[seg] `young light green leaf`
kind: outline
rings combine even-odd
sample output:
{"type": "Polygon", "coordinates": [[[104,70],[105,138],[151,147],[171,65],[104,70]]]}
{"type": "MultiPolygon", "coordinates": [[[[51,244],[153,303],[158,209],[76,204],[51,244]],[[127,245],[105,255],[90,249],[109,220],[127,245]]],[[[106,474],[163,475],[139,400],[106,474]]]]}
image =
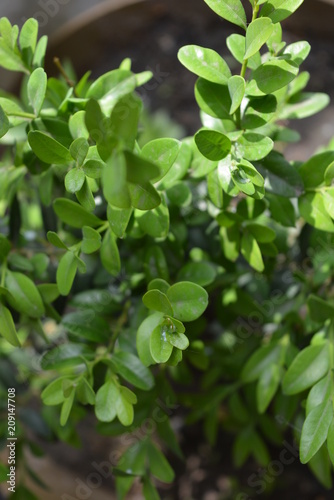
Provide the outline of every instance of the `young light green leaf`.
{"type": "Polygon", "coordinates": [[[331,398],[328,399],[312,410],[310,412],[306,418],[302,430],[300,448],[300,459],[303,464],[307,463],[317,452],[326,440],[329,428],[333,420],[333,407],[331,398]]]}
{"type": "Polygon", "coordinates": [[[8,301],[12,307],[18,311],[27,315],[33,318],[39,318],[43,315],[45,311],[42,299],[36,286],[32,280],[22,273],[6,271],[6,286],[14,298],[14,300],[8,297],[8,301]]]}
{"type": "Polygon", "coordinates": [[[82,207],[89,212],[93,212],[95,209],[95,200],[92,192],[91,183],[87,177],[85,177],[84,182],[82,186],[75,194],[77,199],[82,207]]]}
{"type": "Polygon", "coordinates": [[[327,343],[316,345],[311,345],[302,350],[293,361],[285,375],[283,382],[283,390],[285,394],[291,395],[296,394],[312,386],[326,374],[329,368],[329,352],[327,343]]]}
{"type": "Polygon", "coordinates": [[[208,130],[202,129],[195,134],[195,142],[197,147],[201,154],[207,158],[212,161],[218,161],[226,157],[229,153],[231,149],[231,142],[229,138],[225,135],[219,132],[212,130],[208,130]]]}
{"type": "Polygon", "coordinates": [[[313,386],[308,395],[306,403],[306,416],[315,408],[330,398],[333,390],[333,382],[331,378],[331,373],[328,371],[327,375],[320,380],[313,386]]]}
{"type": "Polygon", "coordinates": [[[54,201],[53,206],[55,212],[61,221],[73,227],[77,228],[81,228],[84,226],[96,227],[103,223],[98,217],[91,213],[87,211],[81,206],[79,204],[67,199],[63,198],[59,198],[54,201]]]}
{"type": "Polygon", "coordinates": [[[221,84],[227,83],[227,81],[231,75],[231,72],[227,64],[221,56],[214,50],[194,45],[188,45],[181,48],[178,53],[178,58],[183,65],[190,71],[210,82],[221,84]]]}
{"type": "Polygon", "coordinates": [[[75,276],[77,271],[78,265],[78,261],[74,253],[68,250],[62,257],[59,263],[57,270],[57,283],[60,294],[64,296],[68,295],[72,287],[75,276]]]}
{"type": "Polygon", "coordinates": [[[193,321],[201,316],[207,307],[208,303],[208,294],[202,287],[194,283],[185,281],[174,284],[167,290],[167,296],[172,306],[174,312],[174,316],[181,321],[193,321]]]}
{"type": "Polygon", "coordinates": [[[6,339],[10,344],[16,347],[20,347],[21,345],[18,337],[13,319],[10,311],[0,302],[0,335],[6,339]]]}
{"type": "Polygon", "coordinates": [[[160,173],[156,175],[151,179],[154,183],[164,178],[170,171],[178,157],[181,148],[181,144],[178,140],[174,139],[166,138],[158,138],[160,139],[155,139],[149,142],[144,145],[141,152],[141,156],[145,158],[151,162],[159,167],[160,173]]]}
{"type": "Polygon", "coordinates": [[[241,243],[241,252],[244,257],[247,261],[256,271],[261,272],[264,270],[264,265],[262,257],[261,251],[255,238],[251,233],[246,233],[242,236],[241,243]]]}
{"type": "Polygon", "coordinates": [[[289,84],[298,74],[298,66],[293,61],[289,61],[282,59],[273,59],[264,63],[255,70],[252,75],[253,79],[246,88],[246,92],[250,95],[256,95],[271,94],[289,84]]]}
{"type": "Polygon", "coordinates": [[[103,238],[100,252],[100,256],[103,267],[113,276],[117,276],[121,269],[121,263],[116,238],[112,232],[109,230],[107,230],[103,238]]]}
{"type": "Polygon", "coordinates": [[[228,21],[241,27],[242,28],[246,29],[247,25],[247,21],[245,12],[241,0],[204,0],[211,9],[217,14],[228,21]]]}
{"type": "Polygon", "coordinates": [[[159,324],[153,331],[150,336],[150,352],[152,357],[156,363],[163,363],[167,362],[171,355],[173,350],[173,346],[168,342],[166,333],[167,329],[167,326],[163,324],[159,324]]]}
{"type": "Polygon", "coordinates": [[[271,0],[266,2],[261,11],[261,16],[269,17],[272,21],[274,23],[280,22],[294,13],[303,2],[305,0],[271,0]]]}
{"type": "Polygon", "coordinates": [[[280,367],[274,364],[270,366],[264,371],[262,373],[257,384],[256,392],[257,404],[257,408],[260,413],[264,413],[268,407],[274,396],[279,386],[280,380],[280,367]]]}
{"type": "Polygon", "coordinates": [[[173,332],[169,329],[174,327],[171,325],[172,326],[168,329],[166,331],[167,340],[168,340],[170,344],[178,349],[183,350],[187,349],[189,345],[189,341],[187,337],[183,333],[179,332],[173,332]]]}
{"type": "Polygon", "coordinates": [[[47,76],[43,68],[36,68],[30,76],[27,85],[27,90],[29,102],[33,109],[36,116],[38,116],[42,108],[46,93],[47,83],[47,76]]]}
{"type": "Polygon", "coordinates": [[[70,147],[70,153],[73,159],[77,162],[78,166],[82,166],[83,163],[86,158],[87,155],[89,150],[89,145],[86,139],[82,137],[75,139],[72,143],[70,147]]]}
{"type": "Polygon", "coordinates": [[[41,397],[44,404],[48,406],[52,406],[60,404],[64,402],[65,398],[64,394],[63,385],[64,380],[69,380],[64,376],[58,378],[54,380],[45,387],[41,394],[41,397]]]}
{"type": "Polygon", "coordinates": [[[10,124],[8,119],[2,107],[0,105],[0,138],[1,138],[6,135],[10,127],[10,124]]]}
{"type": "Polygon", "coordinates": [[[72,161],[72,157],[68,149],[51,137],[43,132],[39,131],[31,131],[28,135],[28,141],[31,148],[39,159],[46,163],[51,164],[66,164],[72,161]]]}
{"type": "Polygon", "coordinates": [[[228,88],[230,95],[232,103],[231,102],[230,114],[233,114],[240,106],[245,93],[246,84],[244,78],[237,75],[233,75],[228,81],[228,88]]]}
{"type": "Polygon", "coordinates": [[[68,247],[64,244],[56,232],[48,231],[47,236],[48,241],[53,245],[58,248],[64,249],[68,249],[68,247]]]}
{"type": "Polygon", "coordinates": [[[37,42],[38,34],[38,24],[37,20],[33,18],[29,18],[24,24],[21,29],[19,38],[19,42],[22,53],[23,59],[26,64],[30,65],[35,51],[37,42]]]}
{"type": "Polygon", "coordinates": [[[298,200],[298,205],[300,214],[304,219],[308,223],[318,229],[332,233],[334,232],[334,225],[332,220],[326,209],[325,200],[324,196],[319,192],[309,192],[302,195],[298,200]]]}
{"type": "Polygon", "coordinates": [[[150,349],[150,338],[153,331],[156,327],[161,324],[163,317],[162,313],[154,313],[146,318],[141,324],[138,329],[136,339],[136,345],[138,354],[141,361],[145,366],[149,366],[155,363],[155,361],[152,357],[150,349]]]}
{"type": "Polygon", "coordinates": [[[247,27],[246,36],[246,43],[245,47],[246,49],[244,59],[248,59],[257,53],[269,38],[274,30],[274,26],[270,18],[263,17],[262,18],[256,19],[247,27]]]}
{"type": "Polygon", "coordinates": [[[157,289],[148,291],[143,297],[143,302],[145,306],[149,309],[155,310],[155,311],[163,313],[170,316],[173,316],[173,310],[171,305],[166,295],[157,289]]]}
{"type": "Polygon", "coordinates": [[[260,134],[252,132],[245,132],[238,140],[236,146],[235,145],[237,154],[241,157],[246,159],[250,161],[256,161],[262,159],[268,155],[273,148],[274,144],[271,138],[260,134]]]}
{"type": "Polygon", "coordinates": [[[110,379],[104,384],[100,387],[96,394],[95,407],[95,414],[98,419],[102,422],[111,422],[116,416],[116,402],[118,399],[120,394],[119,389],[114,380],[110,379]]]}
{"type": "Polygon", "coordinates": [[[134,412],[132,404],[129,402],[125,392],[121,388],[119,396],[116,402],[116,408],[117,416],[120,421],[124,426],[128,426],[132,424],[134,416],[134,412]]]}
{"type": "Polygon", "coordinates": [[[124,154],[120,152],[114,151],[103,170],[102,176],[103,192],[105,197],[108,202],[117,207],[126,209],[131,207],[131,200],[129,190],[127,183],[127,166],[124,154]]]}
{"type": "Polygon", "coordinates": [[[84,183],[86,178],[85,174],[83,170],[79,168],[72,168],[66,175],[64,181],[66,190],[70,193],[75,193],[81,189],[84,183]]]}
{"type": "Polygon", "coordinates": [[[98,250],[101,246],[101,235],[97,231],[92,228],[88,226],[84,226],[82,229],[83,235],[83,239],[81,247],[81,251],[84,253],[89,254],[94,252],[98,250]]]}
{"type": "MultiPolygon", "coordinates": [[[[226,38],[226,43],[229,50],[235,59],[241,64],[243,63],[245,59],[246,41],[245,36],[238,34],[233,34],[226,38]]],[[[247,60],[247,65],[250,69],[254,70],[261,65],[261,56],[259,52],[254,55],[254,56],[247,60]]]]}

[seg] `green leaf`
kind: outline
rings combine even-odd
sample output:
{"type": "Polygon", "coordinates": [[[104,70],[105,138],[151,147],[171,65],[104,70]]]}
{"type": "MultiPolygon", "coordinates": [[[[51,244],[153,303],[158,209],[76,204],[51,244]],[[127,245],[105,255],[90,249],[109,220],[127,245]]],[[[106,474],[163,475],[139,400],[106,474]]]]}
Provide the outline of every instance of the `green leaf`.
{"type": "Polygon", "coordinates": [[[212,161],[218,161],[226,157],[229,153],[231,149],[231,142],[229,138],[223,134],[219,132],[212,130],[207,130],[203,129],[195,134],[195,142],[197,147],[203,156],[207,158],[212,161]]]}
{"type": "Polygon", "coordinates": [[[120,421],[124,426],[128,426],[132,424],[134,416],[133,406],[132,405],[128,400],[125,394],[122,390],[122,387],[118,398],[116,402],[116,408],[117,416],[120,421]]]}
{"type": "MultiPolygon", "coordinates": [[[[246,37],[239,34],[233,34],[226,38],[226,43],[229,50],[235,59],[241,64],[244,62],[246,46],[246,37]]],[[[253,70],[254,70],[261,65],[261,56],[259,52],[254,55],[254,56],[247,60],[247,66],[253,70]]]]}
{"type": "Polygon", "coordinates": [[[71,134],[74,139],[81,138],[89,139],[89,133],[86,126],[85,121],[85,111],[79,111],[69,117],[69,127],[71,134]]]}
{"type": "Polygon", "coordinates": [[[228,87],[227,85],[222,85],[210,82],[200,77],[195,84],[195,97],[198,105],[202,111],[215,118],[226,119],[230,119],[230,110],[232,103],[228,87]]]}
{"type": "Polygon", "coordinates": [[[79,312],[71,312],[62,317],[62,324],[66,330],[77,337],[96,343],[104,343],[108,341],[110,336],[109,325],[102,317],[96,315],[94,311],[88,310],[84,310],[79,312]]]}
{"type": "Polygon", "coordinates": [[[248,59],[257,53],[269,38],[273,32],[274,28],[271,19],[263,17],[252,21],[247,28],[246,35],[246,44],[245,46],[246,50],[244,55],[244,59],[248,59]]]}
{"type": "Polygon", "coordinates": [[[183,65],[190,71],[210,82],[221,84],[227,83],[227,80],[231,77],[231,72],[227,64],[221,56],[214,50],[195,45],[188,45],[181,48],[178,53],[178,58],[183,65]]]}
{"type": "Polygon", "coordinates": [[[27,90],[29,102],[33,109],[36,116],[38,116],[42,108],[43,103],[45,98],[47,85],[47,76],[43,68],[36,68],[30,76],[27,85],[27,90]]]}
{"type": "Polygon", "coordinates": [[[56,232],[48,231],[47,236],[48,241],[53,245],[58,248],[64,249],[68,250],[68,247],[64,244],[56,232]]]}
{"type": "Polygon", "coordinates": [[[8,255],[11,250],[11,244],[7,238],[2,234],[0,234],[0,261],[3,261],[8,255]]]}
{"type": "Polygon", "coordinates": [[[165,324],[160,324],[156,327],[155,327],[150,337],[150,352],[152,357],[156,363],[163,363],[167,362],[171,355],[173,350],[173,346],[169,342],[166,335],[167,327],[165,324]]]}
{"type": "Polygon", "coordinates": [[[263,371],[259,379],[256,390],[257,406],[259,413],[264,413],[268,407],[274,396],[279,386],[280,382],[280,367],[276,365],[272,365],[267,368],[267,370],[263,371]]]}
{"type": "Polygon", "coordinates": [[[169,229],[169,212],[164,196],[161,199],[161,204],[156,208],[152,210],[148,211],[144,211],[136,210],[135,216],[140,228],[147,234],[155,238],[164,238],[168,235],[169,229]]]}
{"type": "Polygon", "coordinates": [[[274,144],[271,138],[257,133],[249,132],[245,132],[238,140],[236,146],[238,156],[246,159],[250,161],[256,161],[262,159],[268,155],[273,148],[274,144]]]}
{"type": "Polygon", "coordinates": [[[211,9],[217,14],[228,21],[241,27],[246,29],[247,25],[247,21],[245,12],[242,4],[240,0],[204,0],[211,9]]]}
{"type": "Polygon", "coordinates": [[[80,190],[76,191],[75,195],[76,195],[77,199],[82,207],[88,211],[88,212],[92,212],[95,208],[95,201],[90,184],[88,178],[85,178],[82,186],[80,190]]]}
{"type": "Polygon", "coordinates": [[[9,310],[0,302],[0,335],[6,339],[10,344],[16,347],[20,347],[21,345],[19,340],[17,334],[14,322],[11,314],[9,310]]]}
{"type": "Polygon", "coordinates": [[[167,315],[173,316],[173,310],[171,305],[166,295],[157,289],[148,291],[143,297],[143,301],[144,305],[148,308],[156,311],[161,312],[167,315]]]}
{"type": "Polygon", "coordinates": [[[18,55],[10,48],[6,44],[5,40],[2,37],[0,40],[0,66],[8,70],[13,71],[26,72],[26,69],[19,55],[18,55]]]}
{"type": "Polygon", "coordinates": [[[181,350],[183,350],[187,349],[189,345],[189,341],[187,337],[183,334],[184,333],[171,331],[173,328],[174,330],[173,325],[170,325],[166,332],[167,339],[172,346],[181,350]]]}
{"type": "Polygon", "coordinates": [[[77,162],[78,166],[82,166],[83,163],[86,158],[87,155],[89,150],[89,145],[86,139],[82,137],[76,139],[71,143],[70,148],[70,153],[73,159],[77,162]]]}
{"type": "Polygon", "coordinates": [[[166,191],[167,197],[170,202],[175,205],[180,207],[183,206],[189,206],[192,200],[192,193],[189,187],[186,183],[182,181],[178,181],[171,187],[166,191]]]}
{"type": "Polygon", "coordinates": [[[120,152],[114,151],[103,170],[102,178],[103,190],[104,195],[107,201],[118,208],[130,208],[131,204],[131,200],[129,190],[127,183],[127,166],[124,154],[120,152]]]}
{"type": "Polygon", "coordinates": [[[181,144],[178,140],[174,139],[164,138],[158,138],[160,139],[155,139],[145,144],[142,149],[141,154],[142,157],[148,160],[152,163],[157,165],[160,170],[160,174],[156,175],[152,180],[152,182],[156,182],[164,178],[174,165],[177,159],[181,149],[181,144]]]}
{"type": "Polygon", "coordinates": [[[88,226],[84,226],[82,229],[83,235],[83,239],[81,247],[81,251],[86,254],[89,254],[94,252],[98,250],[101,246],[101,235],[97,231],[92,228],[88,226]]]}
{"type": "Polygon", "coordinates": [[[267,193],[266,198],[269,202],[269,208],[273,219],[281,224],[286,227],[294,227],[296,220],[295,210],[293,205],[290,200],[281,196],[275,195],[274,196],[267,193]]]}
{"type": "Polygon", "coordinates": [[[251,224],[247,224],[247,230],[251,232],[251,233],[257,241],[257,242],[262,243],[269,243],[275,240],[276,236],[276,232],[272,229],[269,227],[256,223],[249,223],[251,224]]]}
{"type": "Polygon", "coordinates": [[[306,416],[315,408],[330,398],[333,390],[333,382],[331,378],[331,373],[328,371],[327,375],[320,380],[313,386],[308,395],[306,403],[306,416]]]}
{"type": "Polygon", "coordinates": [[[6,135],[10,127],[10,124],[8,119],[4,111],[0,105],[0,138],[6,135]]]}
{"type": "Polygon", "coordinates": [[[99,179],[102,175],[102,171],[104,166],[104,163],[98,160],[88,160],[82,167],[87,177],[95,179],[99,179]]]}
{"type": "Polygon", "coordinates": [[[111,422],[116,416],[116,402],[118,399],[120,394],[119,389],[116,385],[114,380],[110,379],[104,384],[100,387],[96,394],[95,405],[95,414],[98,420],[102,422],[111,422]]]}
{"type": "Polygon", "coordinates": [[[290,98],[288,102],[281,111],[280,116],[281,119],[301,119],[306,118],[315,114],[319,112],[324,109],[328,105],[330,100],[328,95],[323,93],[315,93],[301,92],[303,93],[298,93],[290,98]]]}
{"type": "Polygon", "coordinates": [[[289,84],[298,74],[298,67],[294,62],[281,59],[273,59],[264,63],[255,70],[252,75],[253,81],[252,79],[246,90],[249,95],[256,95],[271,94],[289,84]]]}
{"type": "Polygon", "coordinates": [[[287,161],[285,159],[281,154],[273,150],[266,158],[262,160],[260,164],[266,169],[266,190],[272,193],[289,198],[293,198],[300,195],[303,190],[303,181],[297,169],[287,161]]]}
{"type": "Polygon", "coordinates": [[[189,262],[184,266],[182,267],[177,276],[178,281],[190,281],[204,287],[210,284],[214,281],[216,276],[216,272],[214,267],[211,263],[207,262],[189,262]]]}
{"type": "Polygon", "coordinates": [[[256,350],[248,360],[242,370],[241,375],[241,379],[245,382],[252,382],[258,379],[265,373],[269,370],[271,366],[275,366],[281,362],[283,351],[282,345],[275,342],[270,343],[270,344],[263,346],[256,350]]]}
{"type": "Polygon", "coordinates": [[[43,303],[40,294],[33,281],[22,273],[6,271],[6,287],[15,299],[13,300],[8,298],[8,301],[12,307],[18,311],[27,315],[33,318],[40,318],[45,312],[43,303]]]}
{"type": "Polygon", "coordinates": [[[116,104],[113,109],[110,116],[110,126],[109,133],[116,137],[124,147],[131,151],[133,150],[138,132],[138,123],[142,107],[142,102],[140,98],[134,94],[131,93],[121,98],[116,104]]]}
{"type": "Polygon", "coordinates": [[[334,465],[334,419],[333,419],[330,426],[328,430],[327,439],[327,446],[330,459],[333,465],[334,465]]]}
{"type": "Polygon", "coordinates": [[[66,190],[70,193],[75,193],[81,189],[84,183],[86,178],[85,174],[83,170],[78,168],[72,168],[66,175],[64,181],[66,190]]]}
{"type": "Polygon", "coordinates": [[[230,95],[232,101],[230,110],[229,111],[232,115],[240,106],[245,93],[246,84],[244,78],[237,75],[233,75],[228,81],[228,88],[230,95]]]}
{"type": "Polygon", "coordinates": [[[117,276],[121,269],[121,263],[116,238],[112,232],[109,230],[107,230],[103,238],[100,252],[100,256],[103,267],[113,276],[117,276]]]}
{"type": "Polygon", "coordinates": [[[47,49],[48,37],[45,35],[38,40],[33,58],[33,66],[36,67],[42,67],[44,66],[44,62],[46,50],[47,49]]]}
{"type": "Polygon", "coordinates": [[[163,317],[161,313],[156,313],[147,317],[141,324],[138,329],[136,339],[136,345],[138,354],[141,361],[145,366],[149,366],[155,363],[155,361],[152,357],[150,349],[150,338],[153,331],[157,326],[161,324],[163,317]]]}
{"type": "Polygon", "coordinates": [[[219,181],[218,172],[216,168],[215,170],[214,170],[208,174],[207,178],[207,182],[208,194],[213,204],[218,208],[222,208],[223,206],[223,193],[222,188],[219,181]]]}
{"type": "Polygon", "coordinates": [[[159,494],[152,481],[147,477],[146,476],[143,480],[143,494],[144,498],[152,500],[160,500],[160,498],[159,494]]]}
{"type": "Polygon", "coordinates": [[[125,380],[134,386],[142,390],[147,391],[153,388],[154,384],[154,380],[153,376],[148,368],[134,355],[128,352],[122,351],[113,354],[111,360],[117,371],[125,380]]]}
{"type": "Polygon", "coordinates": [[[185,281],[174,284],[167,290],[167,296],[172,306],[174,312],[174,316],[181,321],[193,321],[201,316],[207,307],[208,303],[208,294],[202,287],[194,283],[185,281]]]}
{"type": "Polygon", "coordinates": [[[22,53],[23,59],[26,63],[26,64],[30,65],[36,48],[38,33],[38,22],[33,18],[29,18],[24,24],[21,29],[19,38],[19,42],[22,53]]]}
{"type": "Polygon", "coordinates": [[[32,149],[38,158],[44,162],[48,164],[66,164],[72,161],[72,157],[68,149],[51,137],[44,133],[39,131],[31,131],[28,135],[28,141],[32,149]]]}
{"type": "Polygon", "coordinates": [[[326,151],[316,155],[311,158],[307,161],[301,165],[298,171],[304,183],[305,188],[312,188],[320,186],[324,181],[324,177],[328,168],[329,168],[334,160],[334,151],[326,151]]]}
{"type": "Polygon", "coordinates": [[[69,342],[59,345],[55,348],[48,351],[44,354],[41,360],[41,366],[43,370],[58,370],[59,368],[74,367],[78,368],[78,364],[79,365],[84,363],[84,358],[92,360],[94,356],[93,351],[86,346],[81,344],[75,344],[69,342]]]}
{"type": "Polygon", "coordinates": [[[309,310],[311,319],[314,321],[323,323],[329,319],[334,319],[334,306],[321,298],[312,294],[307,298],[307,303],[309,310]]]}
{"type": "Polygon", "coordinates": [[[74,253],[68,250],[62,257],[59,263],[57,270],[57,283],[59,291],[61,295],[65,296],[69,294],[72,287],[77,270],[78,266],[78,261],[74,253]]]}
{"type": "Polygon", "coordinates": [[[235,262],[239,256],[240,242],[240,234],[239,230],[237,226],[233,226],[228,228],[222,227],[220,229],[220,240],[223,252],[226,258],[231,261],[235,262]]]}
{"type": "Polygon", "coordinates": [[[49,303],[51,303],[58,298],[60,294],[59,293],[58,287],[55,283],[50,284],[46,283],[42,283],[42,284],[37,285],[38,290],[44,302],[49,303]]]}
{"type": "Polygon", "coordinates": [[[45,387],[41,394],[41,397],[44,404],[48,406],[52,406],[60,404],[65,400],[63,385],[64,380],[69,380],[64,376],[58,378],[54,380],[45,387]]]}
{"type": "Polygon", "coordinates": [[[111,228],[115,235],[119,238],[123,238],[129,223],[133,210],[132,208],[125,209],[121,209],[117,207],[115,207],[110,204],[108,204],[107,212],[107,216],[109,224],[111,228]]]}
{"type": "Polygon", "coordinates": [[[128,184],[132,206],[138,209],[144,211],[147,210],[152,210],[159,206],[161,202],[161,198],[159,194],[155,188],[148,182],[137,184],[136,185],[132,184],[128,184]]]}
{"type": "Polygon", "coordinates": [[[241,242],[241,252],[244,257],[247,261],[253,268],[259,272],[262,272],[264,269],[264,265],[260,249],[256,240],[253,235],[249,233],[245,233],[242,237],[241,242]]]}
{"type": "Polygon", "coordinates": [[[333,222],[326,209],[325,203],[323,195],[319,192],[308,192],[300,197],[298,200],[298,204],[300,215],[304,218],[306,222],[318,229],[329,232],[334,233],[334,226],[333,222]]]}
{"type": "Polygon", "coordinates": [[[302,430],[300,448],[300,461],[304,464],[308,462],[315,455],[326,440],[329,428],[333,419],[333,407],[331,398],[328,399],[312,410],[310,412],[306,418],[302,430]]]}
{"type": "Polygon", "coordinates": [[[149,462],[150,471],[154,477],[166,483],[171,483],[174,479],[175,475],[173,469],[172,469],[164,455],[157,447],[152,441],[147,441],[147,454],[149,462]]]}
{"type": "Polygon", "coordinates": [[[128,182],[135,184],[149,181],[155,178],[160,178],[160,171],[158,167],[153,163],[128,151],[124,151],[126,161],[127,173],[126,177],[128,182]]]}
{"type": "Polygon", "coordinates": [[[261,11],[261,16],[265,16],[271,18],[272,22],[275,23],[280,22],[289,16],[298,9],[298,7],[302,4],[304,0],[268,0],[263,7],[261,11]]]}
{"type": "Polygon", "coordinates": [[[55,212],[61,221],[73,227],[77,228],[81,228],[84,226],[89,226],[94,227],[98,226],[103,223],[100,219],[93,214],[87,211],[81,206],[79,204],[67,199],[63,198],[59,198],[54,201],[53,206],[55,212]]]}
{"type": "Polygon", "coordinates": [[[327,343],[323,344],[317,345],[311,345],[302,350],[293,361],[283,379],[283,390],[285,394],[290,395],[296,394],[312,386],[326,374],[329,369],[329,352],[327,343]]]}
{"type": "Polygon", "coordinates": [[[150,283],[148,285],[148,290],[158,290],[165,294],[170,287],[170,286],[165,280],[158,278],[151,280],[150,283]]]}

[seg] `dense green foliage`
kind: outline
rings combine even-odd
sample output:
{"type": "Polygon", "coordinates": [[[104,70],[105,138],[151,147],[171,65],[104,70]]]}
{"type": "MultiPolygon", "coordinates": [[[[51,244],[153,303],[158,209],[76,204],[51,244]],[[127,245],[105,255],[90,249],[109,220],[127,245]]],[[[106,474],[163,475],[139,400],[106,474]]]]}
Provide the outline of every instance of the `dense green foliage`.
{"type": "MultiPolygon", "coordinates": [[[[47,37],[38,38],[38,23],[30,18],[20,30],[3,17],[0,21],[0,64],[6,69],[24,73],[20,98],[2,92],[0,99],[0,133],[5,150],[0,165],[0,315],[1,399],[6,402],[7,386],[16,386],[18,391],[18,459],[26,445],[39,454],[25,431],[27,426],[46,439],[56,438],[78,446],[76,424],[89,412],[95,412],[99,434],[116,436],[140,428],[143,434],[113,466],[119,497],[124,499],[136,476],[141,477],[145,499],[159,498],[153,478],[172,483],[175,475],[155,437],[179,457],[183,456],[169,419],[183,407],[187,412],[187,425],[200,421],[212,446],[221,430],[235,433],[233,459],[239,467],[252,455],[265,468],[270,461],[267,441],[281,448],[290,425],[303,431],[294,435],[300,446],[300,461],[308,464],[321,483],[330,488],[334,456],[333,366],[334,362],[334,304],[326,300],[332,296],[334,212],[334,151],[325,147],[306,162],[290,162],[283,156],[283,144],[300,140],[298,134],[287,126],[287,120],[308,117],[328,105],[328,96],[304,91],[310,74],[298,70],[311,49],[306,41],[287,45],[282,39],[281,21],[293,13],[303,0],[236,0],[204,0],[220,16],[238,27],[225,42],[232,56],[241,66],[240,74],[233,76],[227,63],[216,51],[195,45],[180,48],[179,61],[198,77],[194,90],[203,126],[194,136],[179,140],[170,137],[142,141],[142,102],[135,90],[152,78],[149,71],[134,75],[129,60],[92,82],[89,73],[73,83],[68,77],[48,78],[43,68],[47,37]],[[23,407],[36,394],[44,401],[41,416],[23,407]],[[245,4],[252,9],[252,19],[246,18],[245,4]],[[149,419],[152,428],[142,430],[149,419]]],[[[13,498],[28,498],[23,483],[13,498]]],[[[5,405],[0,432],[6,436],[5,405]]]]}

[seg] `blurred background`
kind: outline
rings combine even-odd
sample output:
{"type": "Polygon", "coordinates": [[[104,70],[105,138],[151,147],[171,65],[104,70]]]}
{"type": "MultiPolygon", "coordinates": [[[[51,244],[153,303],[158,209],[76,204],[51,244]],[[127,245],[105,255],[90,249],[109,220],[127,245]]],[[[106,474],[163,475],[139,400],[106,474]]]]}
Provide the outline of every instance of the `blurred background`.
{"type": "MultiPolygon", "coordinates": [[[[152,70],[154,79],[139,91],[153,117],[147,125],[156,129],[157,135],[166,130],[166,135],[181,137],[198,129],[200,125],[198,111],[193,94],[193,88],[196,77],[183,68],[177,59],[177,51],[183,45],[192,43],[213,48],[232,63],[225,42],[226,37],[238,29],[214,15],[202,0],[1,0],[0,15],[21,26],[28,17],[35,17],[40,25],[40,34],[48,34],[49,40],[46,67],[49,77],[58,74],[52,59],[57,55],[64,65],[69,59],[79,79],[86,71],[91,70],[94,78],[107,71],[116,68],[125,57],[132,58],[134,71],[152,70]]],[[[194,429],[181,430],[182,441],[188,460],[184,463],[172,463],[178,473],[177,485],[166,491],[165,499],[191,499],[216,500],[238,498],[230,495],[236,481],[247,479],[252,472],[254,464],[239,472],[234,471],[230,462],[230,442],[218,443],[218,448],[226,449],[224,464],[217,459],[194,429]]],[[[47,456],[41,460],[29,456],[30,464],[50,487],[52,492],[34,488],[39,498],[48,500],[81,498],[75,493],[77,487],[92,471],[92,461],[102,462],[113,448],[122,447],[122,442],[116,442],[110,438],[96,435],[93,420],[85,422],[79,430],[83,443],[83,450],[76,450],[62,444],[43,445],[47,456]]],[[[311,54],[302,68],[312,73],[308,91],[327,92],[333,99],[334,93],[334,0],[306,0],[297,14],[283,22],[285,42],[292,42],[302,39],[308,40],[312,47],[311,54]]],[[[314,117],[289,124],[301,133],[302,141],[287,148],[290,159],[304,160],[320,145],[328,143],[334,135],[334,108],[332,103],[327,109],[314,117]]],[[[306,499],[323,500],[333,498],[333,493],[327,494],[297,461],[284,472],[284,492],[272,493],[263,498],[280,499],[284,493],[285,500],[306,499]]],[[[1,87],[9,91],[18,92],[19,84],[15,74],[0,70],[1,87]]],[[[104,485],[85,498],[97,500],[112,499],[110,482],[106,481],[104,485]]],[[[142,499],[141,494],[134,491],[130,499],[142,499]]],[[[182,426],[175,416],[174,427],[182,426]]]]}

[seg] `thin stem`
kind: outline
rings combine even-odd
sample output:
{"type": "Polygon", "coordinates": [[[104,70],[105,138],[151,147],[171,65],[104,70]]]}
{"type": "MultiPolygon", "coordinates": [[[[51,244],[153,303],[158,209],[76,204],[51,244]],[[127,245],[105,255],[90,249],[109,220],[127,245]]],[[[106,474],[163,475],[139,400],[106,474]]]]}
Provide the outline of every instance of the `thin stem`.
{"type": "Polygon", "coordinates": [[[75,84],[70,78],[63,67],[58,57],[54,57],[53,61],[56,66],[65,80],[69,87],[74,88],[75,84]]]}
{"type": "Polygon", "coordinates": [[[19,112],[10,112],[6,114],[8,115],[6,116],[10,116],[19,117],[30,119],[35,119],[36,117],[37,116],[31,113],[19,112]]]}

